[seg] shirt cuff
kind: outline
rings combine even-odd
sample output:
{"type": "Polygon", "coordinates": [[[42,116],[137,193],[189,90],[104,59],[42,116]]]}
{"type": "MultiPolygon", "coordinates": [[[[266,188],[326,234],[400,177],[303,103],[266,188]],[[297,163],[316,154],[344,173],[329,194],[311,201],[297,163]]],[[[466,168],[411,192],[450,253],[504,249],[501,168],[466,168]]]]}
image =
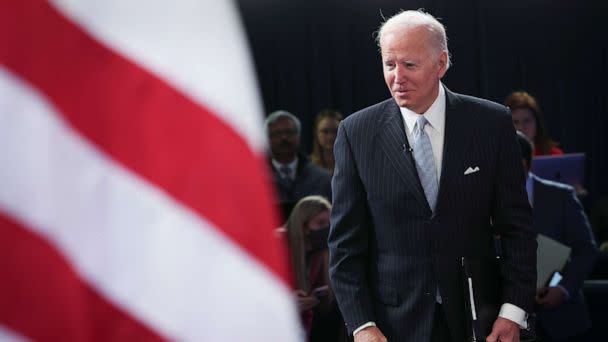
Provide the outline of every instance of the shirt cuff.
{"type": "Polygon", "coordinates": [[[372,321],[365,323],[354,330],[353,335],[354,336],[359,332],[364,329],[368,327],[376,326],[375,322],[370,322],[372,321]]]}
{"type": "Polygon", "coordinates": [[[498,316],[509,320],[514,322],[519,325],[523,329],[528,329],[528,321],[527,323],[528,314],[523,310],[517,306],[509,303],[504,303],[501,307],[500,311],[498,316]]]}

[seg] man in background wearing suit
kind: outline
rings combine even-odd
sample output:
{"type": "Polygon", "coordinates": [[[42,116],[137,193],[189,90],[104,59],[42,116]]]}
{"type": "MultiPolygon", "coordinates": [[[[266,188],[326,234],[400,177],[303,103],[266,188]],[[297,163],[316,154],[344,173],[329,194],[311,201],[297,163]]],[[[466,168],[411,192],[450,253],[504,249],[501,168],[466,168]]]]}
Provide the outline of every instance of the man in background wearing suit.
{"type": "Polygon", "coordinates": [[[537,320],[542,341],[586,341],[582,335],[590,328],[591,322],[582,291],[582,286],[594,263],[597,253],[595,242],[587,217],[572,187],[540,178],[529,172],[532,160],[532,144],[522,133],[517,132],[525,170],[527,171],[526,186],[529,200],[533,208],[534,230],[538,233],[549,237],[571,248],[571,257],[569,262],[562,271],[563,277],[560,283],[554,287],[545,287],[539,290],[537,295],[538,313],[537,320]]]}
{"type": "Polygon", "coordinates": [[[265,121],[265,126],[270,144],[270,158],[269,163],[272,171],[274,184],[278,195],[284,221],[288,218],[293,207],[301,198],[312,195],[320,195],[331,201],[331,176],[328,171],[313,164],[304,154],[300,152],[301,124],[296,116],[284,110],[279,110],[269,114],[265,121]]]}
{"type": "Polygon", "coordinates": [[[418,11],[405,11],[389,19],[381,26],[378,37],[385,79],[393,98],[356,112],[341,123],[334,149],[336,166],[332,183],[333,203],[329,241],[331,281],[349,333],[353,333],[355,341],[465,341],[469,335],[460,257],[489,262],[495,261],[494,234],[501,234],[502,247],[500,315],[494,322],[488,341],[519,341],[519,327],[527,327],[526,317],[534,308],[536,276],[536,243],[532,229],[531,210],[525,194],[524,177],[520,154],[508,109],[493,102],[453,93],[439,82],[449,67],[449,55],[444,27],[431,15],[418,11]]]}

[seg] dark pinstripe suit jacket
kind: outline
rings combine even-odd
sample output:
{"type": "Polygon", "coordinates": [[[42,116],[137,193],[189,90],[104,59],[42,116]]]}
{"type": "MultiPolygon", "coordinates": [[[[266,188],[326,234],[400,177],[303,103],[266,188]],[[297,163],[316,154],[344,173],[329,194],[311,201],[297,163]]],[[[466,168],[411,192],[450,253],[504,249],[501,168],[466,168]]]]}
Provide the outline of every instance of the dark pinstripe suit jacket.
{"type": "Polygon", "coordinates": [[[446,119],[442,170],[436,212],[432,214],[419,181],[412,155],[404,147],[407,143],[402,116],[394,100],[390,99],[355,113],[341,123],[334,149],[336,165],[332,182],[333,204],[329,242],[331,279],[339,305],[350,333],[364,322],[374,321],[390,341],[429,341],[435,303],[436,288],[440,289],[450,329],[456,341],[464,341],[467,330],[460,260],[461,256],[491,261],[494,257],[493,233],[501,233],[503,258],[501,273],[503,277],[502,300],[516,305],[530,313],[533,309],[536,272],[535,265],[536,241],[531,229],[532,216],[525,192],[523,167],[509,112],[505,107],[484,100],[452,93],[446,89],[446,119]],[[479,172],[463,175],[468,167],[479,168],[479,172]]]}

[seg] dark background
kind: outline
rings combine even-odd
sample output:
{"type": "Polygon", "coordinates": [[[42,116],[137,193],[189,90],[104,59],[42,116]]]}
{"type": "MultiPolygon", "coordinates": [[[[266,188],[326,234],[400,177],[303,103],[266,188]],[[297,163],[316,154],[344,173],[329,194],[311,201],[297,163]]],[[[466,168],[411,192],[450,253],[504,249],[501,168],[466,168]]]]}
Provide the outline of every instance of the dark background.
{"type": "Polygon", "coordinates": [[[239,0],[239,5],[255,62],[266,113],[283,108],[301,118],[303,130],[302,141],[304,151],[310,151],[314,116],[323,108],[336,108],[346,115],[390,97],[383,79],[380,58],[373,36],[384,16],[391,16],[399,10],[423,8],[440,19],[447,29],[448,44],[453,64],[443,80],[444,84],[453,91],[485,98],[502,103],[507,94],[514,90],[526,90],[538,99],[545,116],[546,124],[550,134],[566,152],[587,152],[586,185],[590,193],[584,200],[587,207],[602,196],[608,196],[608,108],[607,92],[608,58],[608,0],[517,0],[509,1],[487,0],[430,0],[426,1],[362,0],[340,1],[300,0],[239,0]]]}

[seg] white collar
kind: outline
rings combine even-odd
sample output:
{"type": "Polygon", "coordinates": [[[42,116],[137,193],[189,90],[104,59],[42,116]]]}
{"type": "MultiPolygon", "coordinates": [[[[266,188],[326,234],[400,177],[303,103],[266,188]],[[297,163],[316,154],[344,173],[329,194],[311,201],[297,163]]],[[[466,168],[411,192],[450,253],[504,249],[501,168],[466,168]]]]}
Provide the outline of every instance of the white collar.
{"type": "MultiPolygon", "coordinates": [[[[439,133],[443,132],[445,124],[446,97],[444,88],[442,83],[440,83],[437,97],[427,111],[422,114],[427,120],[428,124],[439,133]]],[[[414,127],[420,114],[403,107],[399,107],[406,124],[406,128],[410,134],[413,134],[414,127]]]]}
{"type": "Polygon", "coordinates": [[[287,166],[293,173],[296,169],[298,161],[298,157],[296,157],[293,161],[287,164],[283,164],[273,158],[272,159],[272,163],[274,167],[278,170],[280,170],[282,166],[287,166]]]}

